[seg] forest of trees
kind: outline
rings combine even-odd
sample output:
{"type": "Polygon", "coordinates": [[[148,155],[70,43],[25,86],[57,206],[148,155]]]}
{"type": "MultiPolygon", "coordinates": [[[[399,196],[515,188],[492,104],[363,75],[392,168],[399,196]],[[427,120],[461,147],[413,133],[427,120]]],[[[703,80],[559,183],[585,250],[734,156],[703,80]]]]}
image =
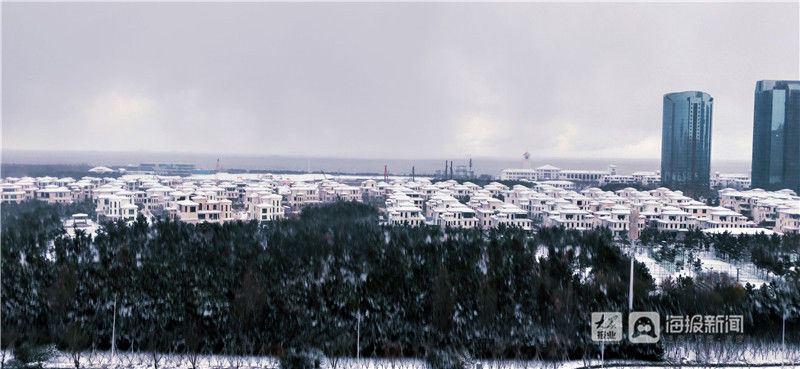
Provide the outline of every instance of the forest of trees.
{"type": "MultiPolygon", "coordinates": [[[[98,175],[87,172],[93,167],[88,164],[25,164],[3,163],[0,166],[0,172],[2,172],[4,177],[37,177],[48,176],[60,178],[66,177],[79,178],[89,175],[98,175]]],[[[101,177],[111,177],[115,178],[119,177],[122,173],[116,172],[100,174],[101,177]]]]}
{"type": "MultiPolygon", "coordinates": [[[[65,235],[60,218],[75,212],[90,212],[91,203],[62,206],[31,202],[2,205],[2,344],[5,349],[56,344],[62,351],[109,350],[114,339],[117,350],[160,352],[282,355],[299,350],[315,349],[330,357],[354,356],[369,357],[424,356],[439,352],[458,352],[484,358],[553,359],[596,357],[600,348],[589,339],[589,319],[592,311],[627,311],[629,258],[619,249],[606,229],[582,232],[542,227],[535,235],[509,227],[490,231],[378,225],[376,209],[359,203],[341,203],[305,208],[299,218],[260,224],[253,222],[193,225],[161,219],[151,224],[141,217],[131,224],[106,222],[95,237],[78,232],[74,239],[65,235]]],[[[636,263],[634,309],[678,315],[707,314],[742,314],[745,318],[746,339],[780,341],[781,321],[785,314],[788,342],[798,342],[800,331],[800,287],[797,259],[779,257],[782,282],[755,288],[738,284],[726,275],[710,274],[656,283],[642,264],[636,263]]],[[[718,244],[749,245],[746,253],[756,261],[797,249],[797,238],[769,238],[760,242],[740,238],[718,244]]],[[[663,353],[662,344],[634,345],[624,343],[605,347],[605,358],[659,359],[663,353]]],[[[645,234],[645,242],[660,242],[663,235],[645,234]]]]}

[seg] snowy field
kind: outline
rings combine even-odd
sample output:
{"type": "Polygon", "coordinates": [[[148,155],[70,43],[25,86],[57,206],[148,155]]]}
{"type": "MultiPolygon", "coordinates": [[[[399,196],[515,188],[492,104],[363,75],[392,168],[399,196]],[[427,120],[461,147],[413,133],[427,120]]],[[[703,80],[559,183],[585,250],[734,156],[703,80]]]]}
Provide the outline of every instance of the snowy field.
{"type": "MultiPolygon", "coordinates": [[[[767,272],[761,270],[751,263],[744,263],[736,265],[719,258],[709,251],[697,252],[696,256],[702,261],[702,272],[722,272],[726,273],[735,279],[738,271],[738,279],[742,285],[749,283],[758,288],[763,284],[767,283],[774,277],[767,272]]],[[[650,249],[642,248],[638,248],[636,254],[636,260],[640,262],[644,263],[657,283],[659,283],[668,277],[674,279],[680,276],[695,278],[697,273],[691,267],[678,270],[674,264],[666,262],[659,262],[652,258],[650,254],[650,249]]],[[[626,249],[622,251],[627,254],[630,252],[626,249]]]]}
{"type": "MultiPolygon", "coordinates": [[[[516,361],[468,360],[467,368],[478,369],[514,369],[557,368],[571,369],[604,364],[608,367],[662,367],[666,368],[681,367],[694,367],[706,365],[733,364],[731,367],[774,365],[779,368],[782,356],[785,368],[800,368],[800,346],[789,347],[784,351],[779,344],[766,344],[762,345],[727,343],[683,342],[665,344],[665,363],[623,361],[611,361],[603,363],[598,360],[579,360],[555,362],[541,361],[516,361]]],[[[81,368],[118,369],[154,369],[154,356],[149,353],[141,353],[119,352],[113,357],[110,352],[82,352],[80,362],[81,368]]],[[[196,359],[194,369],[279,369],[279,361],[276,357],[256,356],[199,355],[196,359]]],[[[428,368],[424,360],[411,358],[393,359],[364,358],[359,360],[352,358],[326,359],[320,364],[327,369],[423,369],[428,368]]],[[[173,354],[167,355],[160,354],[155,357],[158,361],[158,369],[193,369],[190,356],[173,354]]],[[[47,362],[43,364],[44,368],[74,368],[74,361],[69,353],[58,352],[47,362]]],[[[10,353],[5,351],[5,361],[10,360],[10,353]]]]}
{"type": "MultiPolygon", "coordinates": [[[[736,279],[738,274],[738,280],[743,285],[749,283],[756,288],[760,288],[762,284],[768,283],[776,277],[772,274],[757,267],[752,263],[746,263],[734,264],[719,258],[710,251],[696,252],[695,256],[701,260],[703,272],[714,272],[727,273],[731,278],[736,279]]],[[[635,254],[636,261],[644,263],[657,285],[668,278],[675,279],[681,276],[694,278],[698,275],[691,266],[684,267],[680,269],[676,267],[674,263],[656,261],[650,254],[654,251],[650,248],[638,247],[635,254]]],[[[537,259],[545,258],[549,255],[547,248],[543,246],[538,246],[536,254],[537,259]]],[[[621,248],[623,254],[630,255],[630,249],[623,245],[621,248]]],[[[584,270],[584,274],[589,272],[584,270]]]]}

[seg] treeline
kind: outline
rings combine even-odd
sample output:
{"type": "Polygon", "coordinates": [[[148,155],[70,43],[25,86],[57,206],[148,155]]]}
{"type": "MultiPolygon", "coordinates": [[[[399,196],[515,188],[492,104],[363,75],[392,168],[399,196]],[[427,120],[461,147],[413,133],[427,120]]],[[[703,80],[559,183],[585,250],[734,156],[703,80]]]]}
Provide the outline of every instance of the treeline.
{"type": "Polygon", "coordinates": [[[116,178],[120,176],[119,172],[101,174],[89,173],[88,170],[93,167],[88,164],[26,164],[4,163],[0,166],[0,172],[4,178],[9,177],[41,177],[48,176],[60,178],[67,177],[71,177],[77,180],[85,176],[89,176],[112,177],[116,178]]]}
{"type": "MultiPolygon", "coordinates": [[[[533,236],[519,229],[505,228],[488,232],[432,227],[395,227],[378,225],[378,213],[371,207],[351,202],[306,208],[299,218],[267,223],[187,224],[165,220],[150,224],[141,217],[131,224],[106,223],[95,237],[78,232],[75,238],[66,237],[59,218],[67,214],[65,208],[31,202],[2,206],[2,335],[4,348],[55,344],[63,350],[109,349],[113,338],[118,350],[161,352],[283,355],[288,350],[318,349],[330,357],[351,356],[420,357],[447,349],[487,358],[554,359],[597,357],[600,348],[590,340],[589,319],[592,311],[627,311],[629,258],[620,251],[607,230],[582,232],[546,227],[533,236]]],[[[788,311],[787,342],[797,342],[800,329],[797,266],[783,275],[790,287],[768,285],[757,290],[716,275],[670,281],[658,287],[642,264],[636,263],[634,308],[669,314],[744,314],[747,337],[772,340],[780,337],[781,315],[788,311]]],[[[656,359],[663,354],[663,344],[635,345],[606,345],[605,357],[656,359]]]]}
{"type": "Polygon", "coordinates": [[[654,185],[643,185],[640,183],[608,183],[598,186],[603,191],[610,191],[615,192],[627,188],[633,188],[639,191],[647,191],[654,190],[660,186],[654,185]]]}

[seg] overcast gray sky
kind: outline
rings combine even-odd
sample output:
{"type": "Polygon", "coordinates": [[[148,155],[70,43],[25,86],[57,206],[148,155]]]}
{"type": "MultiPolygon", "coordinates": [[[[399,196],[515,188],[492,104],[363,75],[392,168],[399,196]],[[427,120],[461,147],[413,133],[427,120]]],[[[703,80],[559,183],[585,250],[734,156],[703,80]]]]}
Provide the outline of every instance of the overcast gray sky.
{"type": "Polygon", "coordinates": [[[2,4],[2,145],[7,149],[84,150],[143,150],[250,154],[398,158],[429,158],[457,156],[517,157],[527,149],[535,156],[659,158],[663,93],[700,89],[714,96],[712,159],[749,159],[751,155],[753,90],[758,79],[798,79],[798,2],[789,3],[569,4],[226,4],[107,3],[103,4],[9,3],[2,4]]]}

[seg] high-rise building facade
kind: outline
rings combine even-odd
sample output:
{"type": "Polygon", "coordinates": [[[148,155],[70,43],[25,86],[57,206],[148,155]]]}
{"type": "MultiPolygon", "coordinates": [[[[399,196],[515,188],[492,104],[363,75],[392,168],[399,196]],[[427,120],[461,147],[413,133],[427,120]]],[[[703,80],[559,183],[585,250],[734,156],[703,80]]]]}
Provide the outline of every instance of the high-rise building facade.
{"type": "Polygon", "coordinates": [[[755,90],[752,165],[751,178],[752,188],[760,188],[769,190],[790,189],[800,193],[800,81],[785,81],[763,80],[757,82],[755,90]]]}
{"type": "Polygon", "coordinates": [[[661,182],[663,186],[673,189],[679,189],[695,194],[704,194],[709,190],[710,172],[711,137],[713,100],[709,94],[697,91],[687,91],[665,94],[663,101],[662,148],[661,163],[661,182]]]}

